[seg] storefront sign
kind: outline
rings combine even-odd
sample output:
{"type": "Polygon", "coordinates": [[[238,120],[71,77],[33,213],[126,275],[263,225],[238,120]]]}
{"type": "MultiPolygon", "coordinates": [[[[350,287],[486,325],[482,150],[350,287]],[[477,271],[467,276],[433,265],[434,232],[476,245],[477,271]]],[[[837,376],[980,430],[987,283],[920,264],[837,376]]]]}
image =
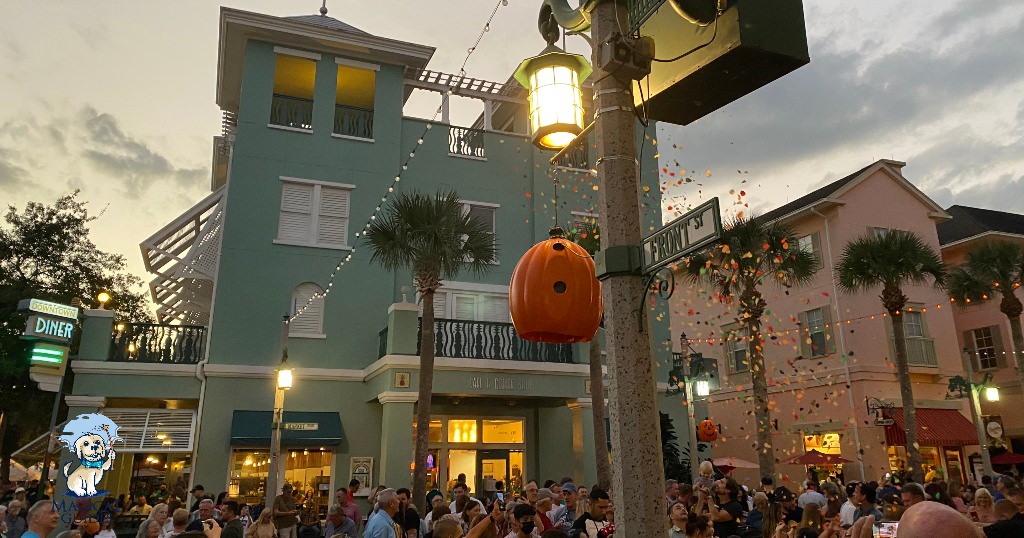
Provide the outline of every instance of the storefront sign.
{"type": "Polygon", "coordinates": [[[38,338],[62,342],[69,342],[74,331],[75,326],[74,322],[64,319],[56,319],[48,316],[36,314],[29,317],[23,337],[38,338]]]}
{"type": "Polygon", "coordinates": [[[32,298],[20,301],[18,310],[36,312],[48,315],[78,320],[79,309],[75,307],[32,298]]]}
{"type": "Polygon", "coordinates": [[[319,423],[289,423],[287,422],[283,424],[283,429],[286,430],[314,431],[319,430],[319,423]]]}
{"type": "Polygon", "coordinates": [[[472,377],[470,380],[470,387],[474,389],[497,390],[520,391],[527,391],[532,389],[532,381],[528,379],[520,379],[509,377],[491,377],[472,377]]]}

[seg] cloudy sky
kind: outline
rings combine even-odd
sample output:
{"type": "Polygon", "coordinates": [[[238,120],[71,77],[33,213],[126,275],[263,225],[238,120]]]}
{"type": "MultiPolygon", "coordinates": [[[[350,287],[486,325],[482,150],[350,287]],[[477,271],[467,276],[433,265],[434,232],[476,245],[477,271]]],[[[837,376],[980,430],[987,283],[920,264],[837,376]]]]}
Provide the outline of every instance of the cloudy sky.
{"type": "MultiPolygon", "coordinates": [[[[1018,0],[948,0],[925,2],[846,2],[804,0],[811,64],[687,127],[660,126],[659,149],[666,182],[675,182],[681,173],[694,181],[670,188],[667,204],[685,205],[744,189],[749,210],[767,210],[883,157],[906,161],[905,175],[944,207],[955,203],[1024,213],[1024,4],[1018,0]]],[[[0,9],[0,203],[22,206],[28,200],[49,202],[76,188],[94,211],[107,210],[92,228],[99,247],[126,255],[133,272],[144,275],[137,244],[208,193],[212,137],[220,132],[220,114],[214,102],[219,2],[212,0],[141,1],[105,0],[3,0],[0,9]]],[[[431,68],[456,73],[496,3],[491,0],[328,0],[329,14],[371,33],[437,47],[431,68]]],[[[502,82],[522,59],[544,46],[534,27],[540,0],[510,0],[498,12],[467,66],[468,75],[502,82]]],[[[317,13],[320,0],[232,0],[230,7],[284,16],[317,13]]],[[[428,94],[411,99],[406,114],[429,118],[438,102],[428,94]]],[[[480,110],[470,103],[459,103],[453,114],[453,122],[467,125],[480,110]]],[[[569,47],[583,53],[581,39],[573,38],[569,47]]]]}

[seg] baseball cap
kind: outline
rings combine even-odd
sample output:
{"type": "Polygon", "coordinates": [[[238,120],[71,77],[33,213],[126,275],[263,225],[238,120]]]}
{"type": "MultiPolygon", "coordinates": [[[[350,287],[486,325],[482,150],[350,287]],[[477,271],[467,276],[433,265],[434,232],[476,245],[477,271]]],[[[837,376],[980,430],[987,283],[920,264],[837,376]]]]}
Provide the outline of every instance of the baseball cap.
{"type": "Polygon", "coordinates": [[[794,500],[794,493],[784,486],[779,486],[781,487],[776,488],[774,492],[776,502],[786,502],[794,500]]]}
{"type": "Polygon", "coordinates": [[[17,489],[16,487],[15,493],[19,493],[26,492],[26,489],[23,487],[18,487],[17,489]]]}
{"type": "Polygon", "coordinates": [[[542,488],[538,490],[537,503],[546,499],[555,499],[555,494],[548,488],[542,488]]]}
{"type": "Polygon", "coordinates": [[[190,491],[190,492],[194,492],[198,490],[203,491],[205,491],[205,488],[201,485],[195,485],[190,491]]]}
{"type": "Polygon", "coordinates": [[[567,482],[561,486],[563,491],[568,491],[573,493],[577,493],[577,488],[575,484],[572,482],[567,482]]]}

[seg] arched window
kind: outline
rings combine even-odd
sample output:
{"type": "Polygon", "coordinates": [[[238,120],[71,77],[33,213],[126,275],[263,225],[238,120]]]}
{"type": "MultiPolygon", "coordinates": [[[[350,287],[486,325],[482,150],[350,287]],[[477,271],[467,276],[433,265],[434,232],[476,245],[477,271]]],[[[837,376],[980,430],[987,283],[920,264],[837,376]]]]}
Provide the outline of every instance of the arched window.
{"type": "Polygon", "coordinates": [[[324,337],[322,329],[323,321],[323,309],[324,299],[320,297],[309,302],[310,298],[323,292],[322,288],[310,281],[297,286],[292,295],[290,308],[293,315],[309,303],[303,313],[291,321],[289,328],[289,337],[324,337]]]}

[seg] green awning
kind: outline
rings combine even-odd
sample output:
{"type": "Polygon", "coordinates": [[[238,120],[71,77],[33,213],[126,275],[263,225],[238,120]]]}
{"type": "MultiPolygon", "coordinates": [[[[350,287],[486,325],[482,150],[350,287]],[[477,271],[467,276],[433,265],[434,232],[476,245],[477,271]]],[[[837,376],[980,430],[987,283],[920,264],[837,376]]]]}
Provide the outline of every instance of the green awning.
{"type": "MultiPolygon", "coordinates": [[[[339,412],[316,412],[284,411],[283,416],[283,424],[281,442],[282,448],[297,447],[337,445],[342,441],[342,428],[339,412]]],[[[234,410],[231,431],[231,446],[269,447],[273,413],[269,411],[234,410]]]]}

